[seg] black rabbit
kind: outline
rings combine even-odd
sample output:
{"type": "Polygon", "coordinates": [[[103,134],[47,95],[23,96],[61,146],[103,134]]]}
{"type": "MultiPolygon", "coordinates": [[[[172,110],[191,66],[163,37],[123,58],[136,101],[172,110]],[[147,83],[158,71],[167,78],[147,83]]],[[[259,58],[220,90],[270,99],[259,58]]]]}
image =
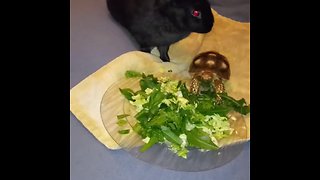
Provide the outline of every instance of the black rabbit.
{"type": "Polygon", "coordinates": [[[160,58],[164,61],[170,62],[168,54],[169,46],[174,43],[188,36],[191,32],[202,33],[210,32],[214,23],[214,18],[208,0],[107,0],[107,5],[111,15],[114,19],[130,32],[140,46],[140,50],[146,52],[150,52],[153,47],[157,47],[160,53],[160,58]]]}

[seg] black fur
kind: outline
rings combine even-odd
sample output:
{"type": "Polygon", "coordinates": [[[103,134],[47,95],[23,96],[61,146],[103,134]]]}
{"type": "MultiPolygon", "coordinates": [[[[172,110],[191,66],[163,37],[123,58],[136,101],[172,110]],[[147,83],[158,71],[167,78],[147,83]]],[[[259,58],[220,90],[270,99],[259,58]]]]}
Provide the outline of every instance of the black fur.
{"type": "Polygon", "coordinates": [[[164,61],[170,61],[168,54],[168,50],[170,45],[188,36],[191,32],[202,33],[210,32],[214,23],[214,18],[212,14],[210,5],[207,0],[107,0],[107,5],[111,15],[114,19],[130,32],[140,46],[140,50],[146,52],[150,52],[153,47],[157,47],[160,53],[160,58],[164,61]],[[193,9],[201,12],[201,17],[194,17],[192,14],[193,9]]]}

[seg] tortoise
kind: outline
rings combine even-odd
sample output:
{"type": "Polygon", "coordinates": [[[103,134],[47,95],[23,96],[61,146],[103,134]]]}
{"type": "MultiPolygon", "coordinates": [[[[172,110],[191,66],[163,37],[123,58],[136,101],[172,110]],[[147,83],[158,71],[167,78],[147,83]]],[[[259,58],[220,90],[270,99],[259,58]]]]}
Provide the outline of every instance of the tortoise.
{"type": "MultiPolygon", "coordinates": [[[[219,93],[223,93],[225,90],[223,82],[225,80],[229,80],[230,78],[230,65],[226,57],[223,55],[215,51],[208,51],[199,54],[195,57],[190,65],[189,70],[189,72],[192,77],[190,84],[190,91],[195,94],[198,94],[200,90],[200,83],[203,81],[210,82],[208,83],[213,83],[213,85],[217,94],[219,93]]],[[[218,96],[217,95],[218,99],[220,98],[219,94],[218,96]]]]}

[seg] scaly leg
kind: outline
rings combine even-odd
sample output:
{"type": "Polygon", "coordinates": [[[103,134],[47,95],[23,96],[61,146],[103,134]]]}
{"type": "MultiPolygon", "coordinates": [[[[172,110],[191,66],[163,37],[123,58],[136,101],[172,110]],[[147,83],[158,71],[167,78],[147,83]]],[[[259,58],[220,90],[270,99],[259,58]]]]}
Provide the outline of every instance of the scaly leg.
{"type": "Polygon", "coordinates": [[[200,89],[200,83],[198,79],[197,80],[196,76],[195,74],[192,78],[190,85],[190,91],[195,94],[198,94],[200,89]]]}
{"type": "Polygon", "coordinates": [[[218,104],[221,103],[222,99],[219,94],[219,93],[223,93],[225,90],[224,85],[221,79],[217,79],[213,81],[216,93],[217,93],[217,97],[216,100],[218,104]]]}

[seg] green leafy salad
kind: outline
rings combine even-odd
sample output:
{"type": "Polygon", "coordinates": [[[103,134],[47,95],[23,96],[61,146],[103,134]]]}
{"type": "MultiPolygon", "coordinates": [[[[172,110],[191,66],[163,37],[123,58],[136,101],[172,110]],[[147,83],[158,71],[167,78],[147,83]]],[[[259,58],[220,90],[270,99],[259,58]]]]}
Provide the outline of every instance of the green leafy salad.
{"type": "MultiPolygon", "coordinates": [[[[203,87],[199,94],[190,93],[185,82],[171,79],[167,77],[156,77],[151,74],[147,75],[133,71],[127,71],[124,75],[128,78],[140,78],[140,90],[136,91],[127,88],[119,89],[122,94],[135,108],[137,113],[133,116],[137,121],[132,130],[140,135],[145,143],[140,149],[141,153],[147,150],[157,143],[163,143],[167,145],[169,149],[180,157],[187,158],[190,148],[196,148],[203,151],[215,150],[219,148],[218,140],[230,136],[234,130],[230,126],[227,114],[231,111],[235,111],[245,115],[249,113],[250,109],[244,99],[237,100],[231,97],[226,93],[215,93],[212,83],[202,83],[203,87]],[[217,102],[217,96],[221,97],[219,102],[217,102]]],[[[120,126],[126,123],[127,114],[118,115],[118,125],[120,126]]],[[[128,134],[130,129],[124,129],[119,131],[120,134],[128,134]]]]}

